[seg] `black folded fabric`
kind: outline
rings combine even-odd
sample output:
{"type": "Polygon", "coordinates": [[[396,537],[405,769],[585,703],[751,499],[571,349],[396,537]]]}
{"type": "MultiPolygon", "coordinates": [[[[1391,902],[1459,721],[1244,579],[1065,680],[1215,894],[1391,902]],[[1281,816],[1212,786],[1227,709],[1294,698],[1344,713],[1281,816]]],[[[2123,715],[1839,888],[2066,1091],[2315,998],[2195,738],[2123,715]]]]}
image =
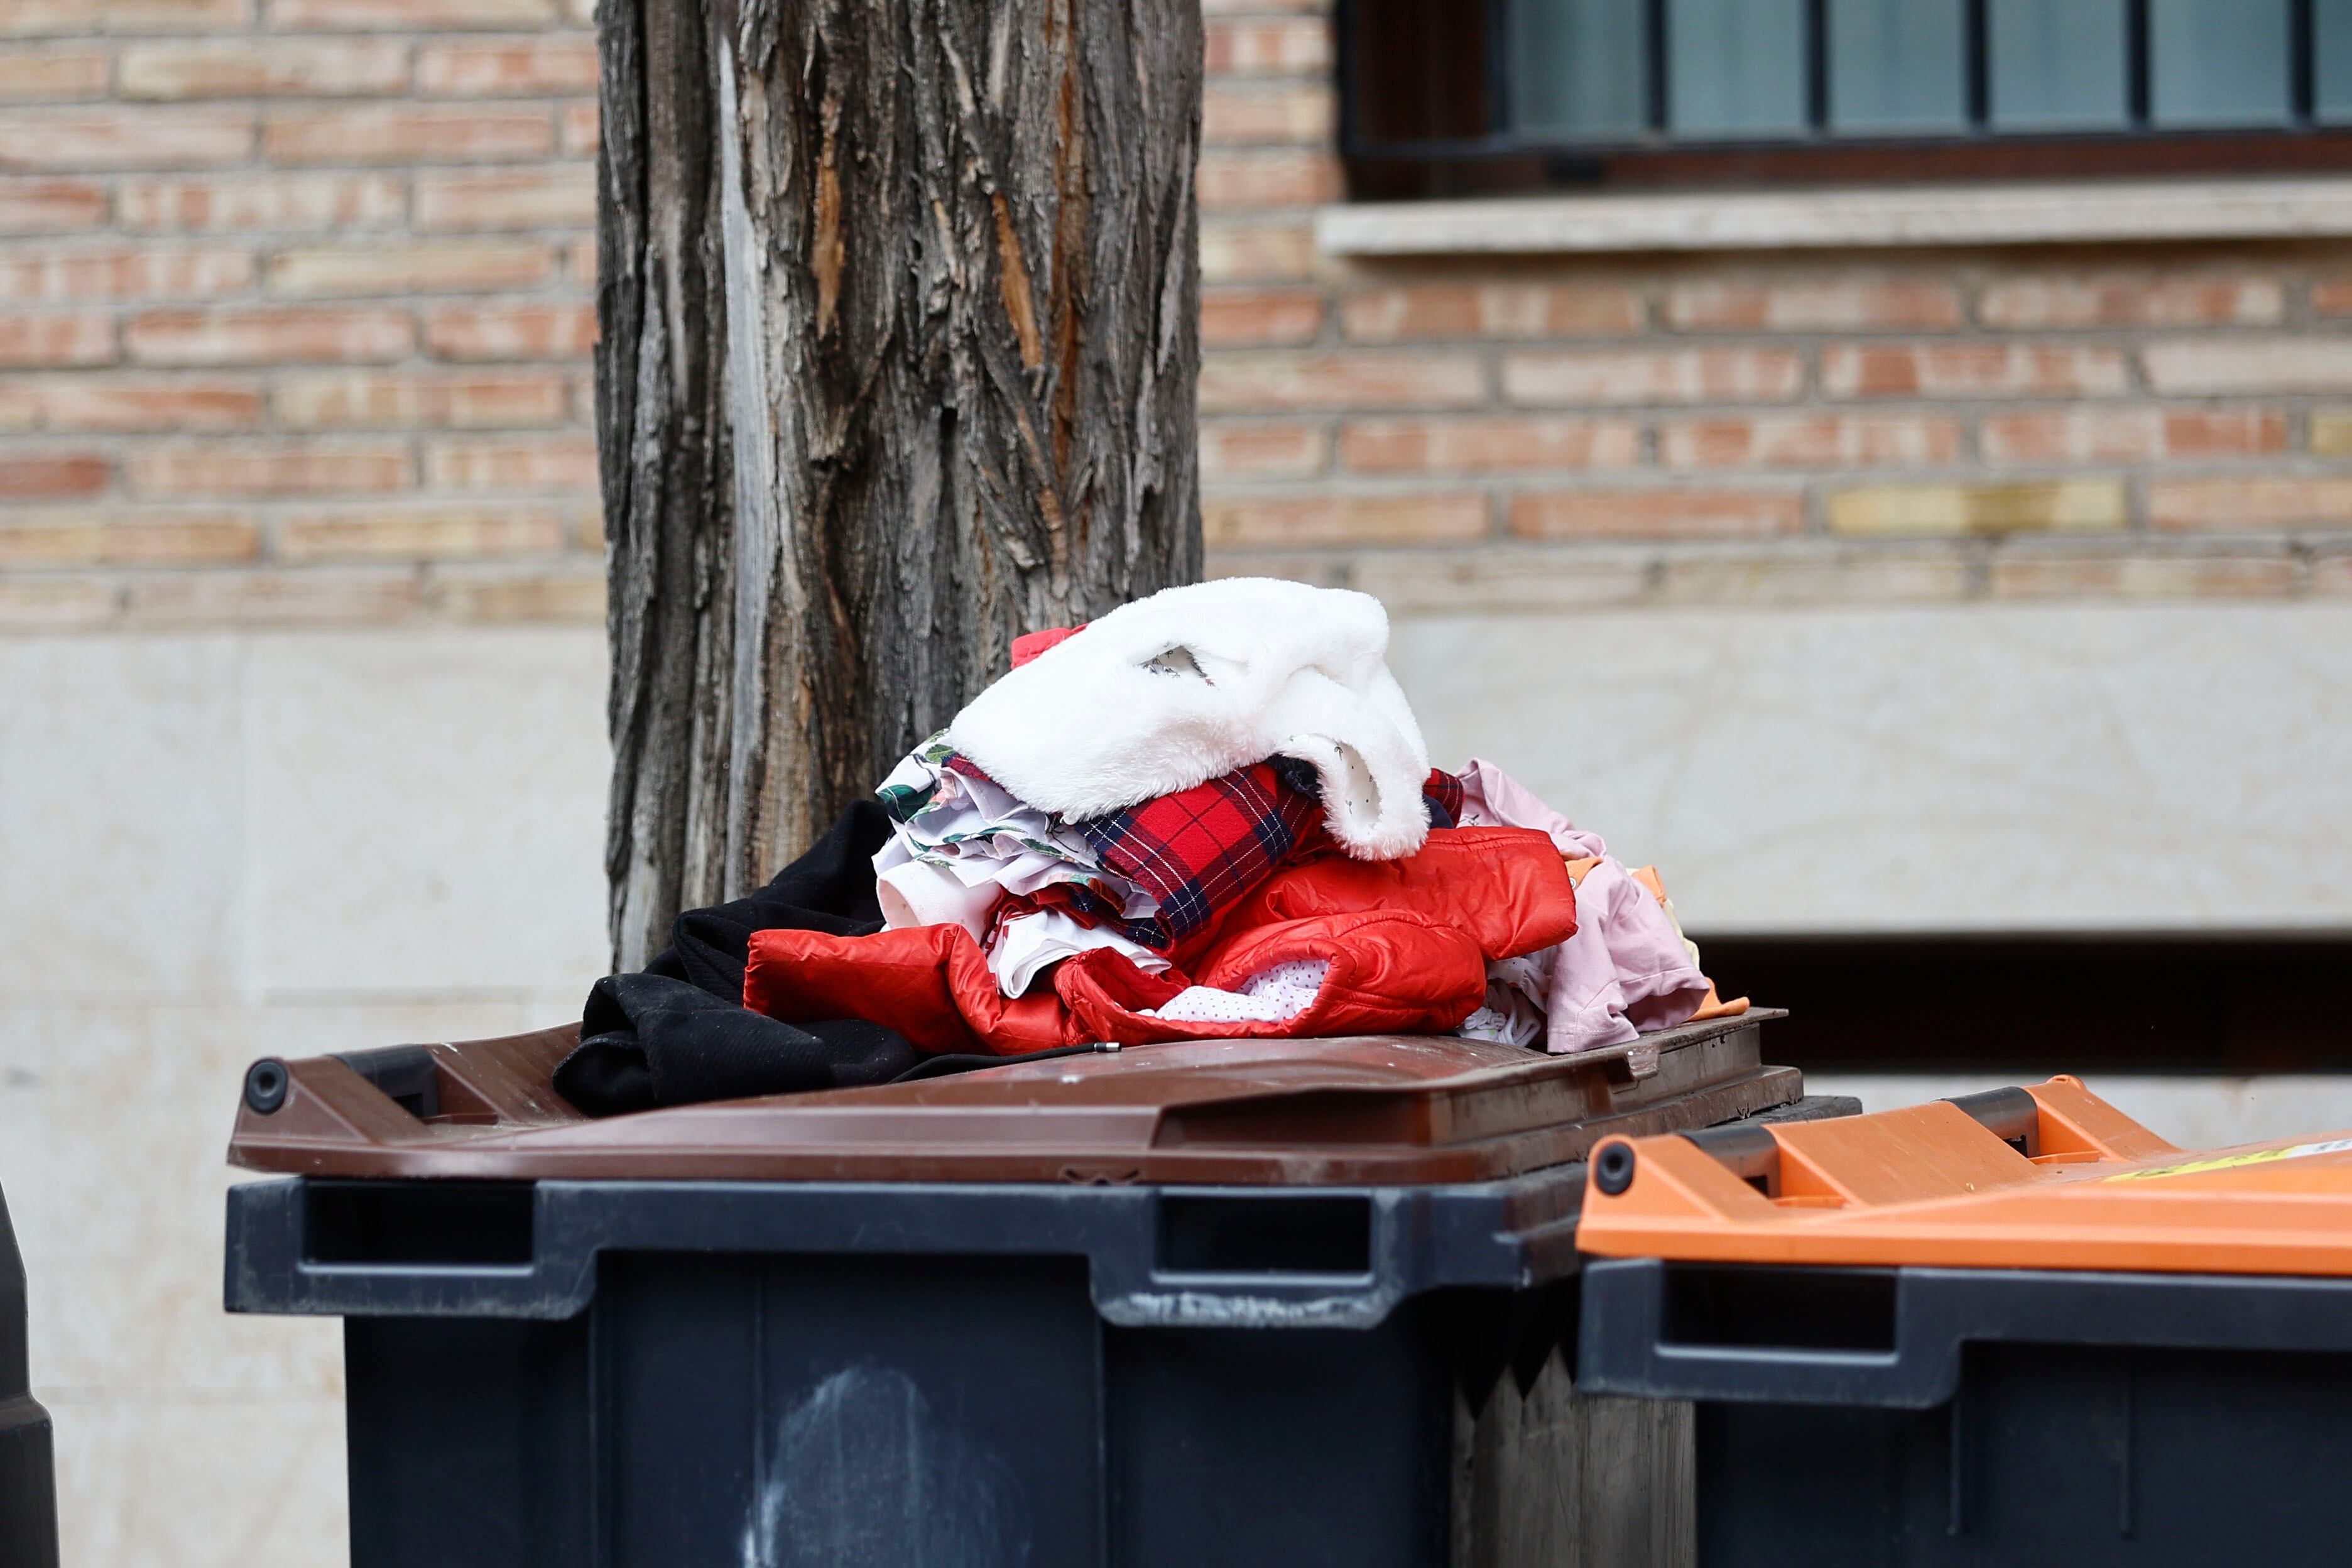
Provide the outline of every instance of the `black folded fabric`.
{"type": "Polygon", "coordinates": [[[741,1003],[750,937],[759,931],[780,929],[813,930],[837,935],[863,935],[880,930],[883,924],[872,860],[891,837],[891,820],[870,797],[853,804],[810,849],[754,894],[728,903],[684,912],[673,923],[671,947],[655,958],[644,973],[687,981],[711,994],[741,1003]]]}
{"type": "Polygon", "coordinates": [[[566,1100],[593,1117],[719,1100],[890,1082],[927,1060],[902,1035],[856,1018],[793,1026],[747,1009],[741,1002],[750,937],[761,930],[799,929],[856,936],[881,929],[872,860],[889,835],[889,820],[875,802],[863,799],[847,810],[813,847],[757,892],[730,903],[685,912],[673,923],[672,944],[640,973],[598,980],[583,1009],[582,1043],[556,1068],[553,1086],[566,1100]]]}
{"type": "Polygon", "coordinates": [[[903,1036],[877,1025],[854,1019],[789,1025],[714,996],[674,977],[643,973],[608,977],[596,984],[583,1016],[583,1039],[556,1069],[554,1087],[571,1104],[593,1116],[754,1096],[855,1087],[890,1081],[925,1059],[903,1036]]]}

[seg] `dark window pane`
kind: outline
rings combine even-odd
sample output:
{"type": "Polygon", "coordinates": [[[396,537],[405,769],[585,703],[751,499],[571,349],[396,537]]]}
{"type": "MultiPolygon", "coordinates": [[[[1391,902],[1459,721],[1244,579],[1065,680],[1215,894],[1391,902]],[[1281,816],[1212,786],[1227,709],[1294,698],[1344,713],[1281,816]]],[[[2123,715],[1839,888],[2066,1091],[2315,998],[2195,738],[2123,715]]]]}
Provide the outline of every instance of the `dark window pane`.
{"type": "Polygon", "coordinates": [[[1990,122],[1998,130],[2118,129],[2128,122],[2125,0],[1990,0],[1988,10],[1990,122]]]}
{"type": "Polygon", "coordinates": [[[1959,132],[1967,127],[1961,0],[1829,0],[1830,129],[1838,133],[1909,133],[1959,132]]]}
{"type": "Polygon", "coordinates": [[[1422,0],[1359,0],[1354,47],[1356,72],[1353,110],[1360,135],[1375,142],[1479,137],[1490,131],[1484,5],[1433,6],[1422,0]]]}
{"type": "Polygon", "coordinates": [[[2161,126],[2282,125],[2290,120],[2288,0],[2149,0],[2151,119],[2161,126]]]}
{"type": "Polygon", "coordinates": [[[2315,116],[2322,121],[2335,123],[2352,121],[2352,0],[2314,0],[2315,116]]]}
{"type": "Polygon", "coordinates": [[[1519,0],[1514,7],[1510,41],[1510,114],[1514,129],[1523,133],[1570,136],[1580,140],[1622,141],[1640,135],[1646,128],[1646,54],[1643,0],[1519,0]]]}
{"type": "Polygon", "coordinates": [[[1679,138],[1756,137],[1802,134],[1807,129],[1804,0],[1668,0],[1669,126],[1679,138]]]}

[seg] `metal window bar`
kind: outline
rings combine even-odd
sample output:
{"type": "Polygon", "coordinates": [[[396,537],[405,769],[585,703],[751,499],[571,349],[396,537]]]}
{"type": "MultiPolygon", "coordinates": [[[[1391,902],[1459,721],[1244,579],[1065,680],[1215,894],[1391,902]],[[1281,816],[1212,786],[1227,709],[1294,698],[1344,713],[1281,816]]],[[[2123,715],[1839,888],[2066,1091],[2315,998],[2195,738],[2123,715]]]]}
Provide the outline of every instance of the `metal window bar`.
{"type": "MultiPolygon", "coordinates": [[[[1489,114],[1482,136],[1378,142],[1363,135],[1360,105],[1363,83],[1361,51],[1378,41],[1367,36],[1353,0],[1340,0],[1335,19],[1339,48],[1339,127],[1342,147],[1349,152],[1455,157],[1531,152],[1574,153],[1608,150],[1610,143],[1563,143],[1518,136],[1511,128],[1510,28],[1513,8],[1528,0],[1482,0],[1487,26],[1483,67],[1489,114]]],[[[1968,138],[2005,142],[2094,139],[2081,135],[2056,138],[2041,132],[1998,132],[1990,126],[1990,34],[1988,0],[1962,0],[1968,138]]],[[[1668,0],[1644,0],[1646,135],[1643,144],[1653,149],[1677,146],[1670,130],[1672,26],[1668,0]]],[[[2124,0],[2127,120],[2126,137],[2152,133],[2150,0],[2124,0]]],[[[2290,129],[2316,131],[2315,9],[2313,0],[2289,0],[2290,129]]],[[[1811,141],[1826,141],[1830,122],[1828,0],[1806,0],[1804,14],[1807,120],[1811,141]]],[[[1906,138],[1885,138],[1881,144],[1900,145],[1906,138]]],[[[1843,145],[1868,146],[1870,140],[1856,139],[1843,145]]]]}
{"type": "Polygon", "coordinates": [[[2315,124],[2316,76],[2314,0],[2291,0],[2289,15],[2290,95],[2292,122],[2299,128],[2307,128],[2315,124]]]}

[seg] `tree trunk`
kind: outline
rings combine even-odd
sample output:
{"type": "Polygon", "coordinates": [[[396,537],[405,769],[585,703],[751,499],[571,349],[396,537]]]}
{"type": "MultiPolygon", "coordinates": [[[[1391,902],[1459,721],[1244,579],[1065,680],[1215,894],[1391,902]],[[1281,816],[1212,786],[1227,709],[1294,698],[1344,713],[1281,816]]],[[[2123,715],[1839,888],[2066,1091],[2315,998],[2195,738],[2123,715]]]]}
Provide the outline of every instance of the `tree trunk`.
{"type": "Polygon", "coordinates": [[[1193,405],[1198,362],[1195,193],[1203,40],[1195,0],[607,0],[603,5],[598,420],[609,557],[614,775],[607,856],[615,964],[635,969],[663,944],[674,913],[756,887],[1005,666],[1013,635],[1079,621],[1201,571],[1193,405]]]}

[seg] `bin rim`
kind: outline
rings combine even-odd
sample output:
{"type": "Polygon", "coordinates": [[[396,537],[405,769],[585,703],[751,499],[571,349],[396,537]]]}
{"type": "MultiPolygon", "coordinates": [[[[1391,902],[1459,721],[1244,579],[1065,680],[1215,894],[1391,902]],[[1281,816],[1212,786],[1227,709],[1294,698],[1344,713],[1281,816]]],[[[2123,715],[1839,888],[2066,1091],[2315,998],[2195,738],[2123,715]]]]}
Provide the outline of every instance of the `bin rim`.
{"type": "Polygon", "coordinates": [[[2183,1151],[2128,1117],[2069,1075],[2040,1084],[1842,1119],[1755,1128],[1736,1141],[1704,1132],[1639,1137],[1609,1146],[1612,1183],[1590,1182],[1578,1247],[1593,1257],[1709,1262],[2352,1277],[2352,1131],[2281,1138],[2202,1152],[2183,1151]]]}

